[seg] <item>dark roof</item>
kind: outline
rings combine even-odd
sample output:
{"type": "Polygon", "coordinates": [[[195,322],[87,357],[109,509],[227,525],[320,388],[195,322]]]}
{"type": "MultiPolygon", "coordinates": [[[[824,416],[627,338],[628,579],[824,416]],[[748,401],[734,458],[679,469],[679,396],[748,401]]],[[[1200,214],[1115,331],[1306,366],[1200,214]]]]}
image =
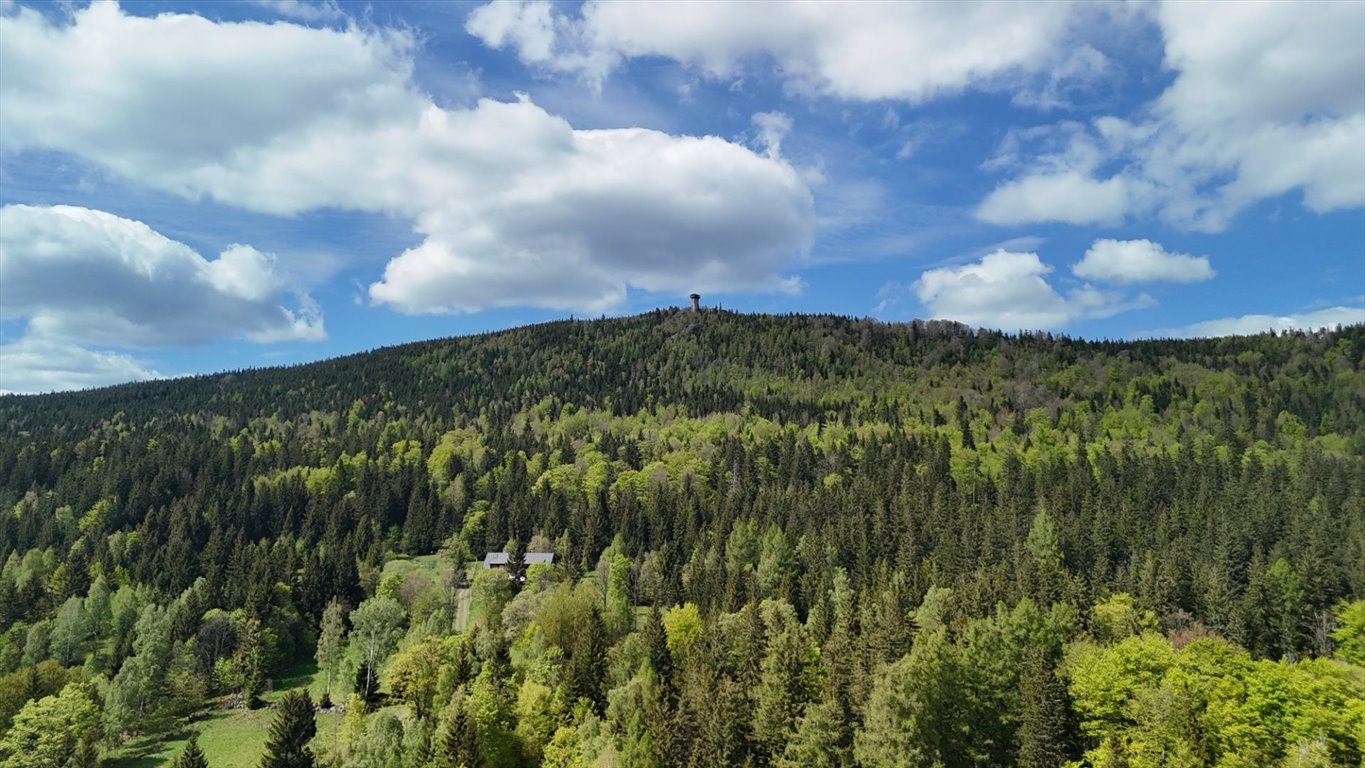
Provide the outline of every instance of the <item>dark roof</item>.
{"type": "MultiPolygon", "coordinates": [[[[528,566],[538,564],[553,564],[554,558],[554,553],[544,552],[526,552],[524,556],[524,564],[528,566]]],[[[504,567],[508,564],[509,558],[508,552],[488,552],[483,561],[485,568],[498,567],[504,567]]]]}

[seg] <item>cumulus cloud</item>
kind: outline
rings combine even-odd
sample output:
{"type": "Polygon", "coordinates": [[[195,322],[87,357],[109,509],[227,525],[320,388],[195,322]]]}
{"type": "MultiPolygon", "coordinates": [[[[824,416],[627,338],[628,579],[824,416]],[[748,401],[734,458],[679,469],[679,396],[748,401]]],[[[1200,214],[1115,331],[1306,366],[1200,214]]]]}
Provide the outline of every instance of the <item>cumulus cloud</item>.
{"type": "Polygon", "coordinates": [[[1119,312],[1152,304],[1152,299],[1144,295],[1131,300],[1116,293],[1102,291],[1084,284],[1063,296],[1046,279],[1052,268],[1042,262],[1036,253],[1007,251],[1000,249],[966,265],[927,270],[913,285],[912,290],[935,318],[958,321],[969,325],[1010,330],[1057,328],[1082,317],[1107,317],[1119,312]]]}
{"type": "Polygon", "coordinates": [[[1120,177],[1096,180],[1083,171],[1069,170],[1064,172],[1028,175],[1004,184],[992,191],[977,209],[976,216],[987,223],[1008,225],[1045,221],[1055,221],[1079,225],[1118,224],[1132,207],[1132,192],[1130,180],[1120,177]]]}
{"type": "Polygon", "coordinates": [[[1155,332],[1153,336],[1199,337],[1212,337],[1236,335],[1248,335],[1272,331],[1313,330],[1365,323],[1365,307],[1337,306],[1320,310],[1289,315],[1252,314],[1222,318],[1196,323],[1181,328],[1155,332]]]}
{"type": "Polygon", "coordinates": [[[77,345],[28,336],[13,343],[0,345],[0,394],[29,394],[84,389],[126,382],[161,378],[161,374],[147,368],[131,356],[114,352],[87,349],[77,345]]]}
{"type": "Polygon", "coordinates": [[[1124,217],[1154,213],[1173,226],[1208,232],[1222,231],[1241,210],[1258,201],[1297,191],[1308,209],[1319,213],[1365,205],[1365,38],[1365,3],[1316,3],[1310,12],[1291,2],[1220,4],[1167,2],[1156,7],[1155,19],[1165,39],[1165,65],[1176,74],[1173,83],[1152,103],[1132,117],[1105,116],[1094,121],[1080,141],[1094,149],[1094,154],[1057,153],[1040,146],[1018,164],[1018,172],[991,193],[976,212],[987,222],[1009,224],[1030,222],[1113,223],[1124,217]],[[1087,191],[1104,195],[1104,205],[1086,199],[1087,191]],[[1031,190],[1045,193],[1041,199],[1029,199],[1031,190]]]}
{"type": "MultiPolygon", "coordinates": [[[[330,207],[379,212],[411,220],[424,242],[394,258],[368,292],[372,300],[411,313],[468,311],[514,305],[597,311],[621,305],[629,287],[670,291],[781,290],[794,284],[782,271],[809,250],[814,206],[808,187],[772,146],[766,156],[715,137],[682,137],[641,129],[579,131],[523,97],[510,103],[485,99],[466,109],[441,109],[411,83],[413,40],[402,33],[308,28],[289,24],[220,23],[190,15],[128,16],[113,4],[95,3],[61,26],[28,9],[0,20],[7,44],[0,52],[0,140],[7,149],[44,148],[76,154],[140,183],[192,198],[207,197],[245,209],[283,215],[330,207]]],[[[534,7],[526,7],[504,25],[518,46],[534,52],[534,7]]]]}
{"type": "Polygon", "coordinates": [[[465,28],[493,48],[512,47],[524,62],[556,71],[577,73],[596,86],[627,58],[664,57],[698,69],[715,78],[734,78],[753,59],[770,61],[793,90],[857,100],[898,99],[916,103],[1016,75],[1059,70],[1059,78],[1071,73],[1089,74],[1095,62],[1078,63],[1062,55],[1060,41],[1089,9],[1081,3],[1026,4],[1002,2],[923,3],[768,3],[656,2],[588,0],[575,15],[563,12],[546,0],[497,0],[472,12],[465,28]]]}
{"type": "Polygon", "coordinates": [[[326,336],[318,306],[305,296],[286,307],[285,288],[275,268],[274,257],[244,245],[232,245],[211,262],[187,246],[162,236],[142,223],[80,207],[11,205],[0,208],[0,268],[6,280],[0,318],[27,318],[28,334],[41,339],[100,346],[140,347],[198,344],[226,336],[260,341],[319,340],[326,336]]]}
{"type": "Polygon", "coordinates": [[[1082,259],[1071,267],[1073,274],[1084,279],[1115,283],[1132,283],[1160,281],[1186,283],[1209,280],[1215,276],[1207,257],[1168,252],[1159,244],[1145,239],[1122,241],[1110,239],[1095,240],[1082,259]]]}

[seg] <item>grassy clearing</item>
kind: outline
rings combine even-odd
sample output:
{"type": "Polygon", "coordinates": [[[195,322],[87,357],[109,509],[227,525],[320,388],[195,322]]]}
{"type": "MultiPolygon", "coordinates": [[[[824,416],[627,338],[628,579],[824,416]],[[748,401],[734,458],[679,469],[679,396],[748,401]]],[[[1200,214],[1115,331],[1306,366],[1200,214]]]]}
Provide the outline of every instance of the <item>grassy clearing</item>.
{"type": "MultiPolygon", "coordinates": [[[[315,702],[321,694],[325,684],[314,663],[301,661],[284,670],[274,681],[272,692],[262,696],[267,705],[255,710],[237,709],[209,709],[199,714],[187,725],[174,732],[136,739],[110,754],[106,764],[107,768],[153,768],[170,765],[182,750],[192,733],[199,733],[199,743],[210,765],[216,768],[255,768],[259,765],[274,715],[273,705],[289,690],[306,687],[315,702]]],[[[341,720],[341,715],[320,712],[317,716],[318,734],[314,741],[314,753],[320,753],[331,747],[341,720]]],[[[216,706],[222,702],[216,701],[210,706],[216,706]]]]}

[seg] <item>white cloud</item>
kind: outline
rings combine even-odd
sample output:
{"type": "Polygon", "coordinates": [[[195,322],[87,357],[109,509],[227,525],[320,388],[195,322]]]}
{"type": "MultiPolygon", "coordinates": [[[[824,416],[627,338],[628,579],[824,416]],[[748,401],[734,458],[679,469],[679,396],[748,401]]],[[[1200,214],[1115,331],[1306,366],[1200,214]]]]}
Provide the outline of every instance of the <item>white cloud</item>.
{"type": "MultiPolygon", "coordinates": [[[[621,305],[628,287],[673,292],[790,289],[783,271],[809,249],[814,207],[805,181],[772,147],[767,157],[714,137],[680,137],[642,129],[580,131],[524,98],[508,103],[485,99],[468,109],[442,109],[411,83],[413,41],[404,34],[308,28],[287,24],[231,24],[171,13],[147,19],[130,16],[111,4],[96,3],[76,13],[67,25],[55,25],[30,10],[0,20],[7,44],[0,52],[0,140],[7,149],[44,148],[76,154],[140,183],[192,198],[205,197],[251,210],[283,215],[330,207],[380,212],[410,220],[425,241],[391,261],[369,297],[405,312],[453,312],[514,305],[597,311],[621,305]]],[[[507,24],[509,37],[533,52],[525,7],[507,24]]]]}
{"type": "Polygon", "coordinates": [[[596,86],[627,58],[664,57],[694,67],[717,79],[732,79],[754,60],[769,60],[793,90],[855,100],[899,99],[915,103],[1023,74],[1043,72],[1064,64],[1062,75],[1082,68],[1062,57],[1064,37],[1087,14],[1106,11],[1072,3],[1029,4],[1002,2],[915,3],[842,2],[838,3],[773,2],[767,3],[657,2],[587,0],[577,15],[564,14],[546,0],[498,0],[472,12],[465,28],[492,48],[513,47],[524,62],[557,71],[577,73],[596,86]]]}
{"type": "Polygon", "coordinates": [[[1057,173],[1028,175],[1006,183],[992,191],[976,210],[976,217],[987,223],[1009,225],[1045,221],[1056,221],[1080,225],[1119,223],[1134,203],[1130,181],[1122,177],[1099,180],[1077,170],[1057,173]]]}
{"type": "Polygon", "coordinates": [[[27,318],[28,336],[48,342],[104,346],[141,347],[205,343],[220,337],[239,337],[258,341],[319,340],[325,337],[322,316],[314,303],[305,296],[292,309],[284,304],[285,288],[276,272],[273,257],[244,245],[233,245],[211,262],[186,245],[166,238],[143,224],[100,211],[68,206],[37,207],[11,204],[0,209],[0,270],[4,275],[4,299],[0,314],[4,319],[27,318]]]}
{"type": "Polygon", "coordinates": [[[1047,148],[1018,163],[1019,174],[996,189],[978,209],[978,217],[994,223],[1042,222],[1113,223],[1124,217],[1153,213],[1172,226],[1211,232],[1224,230],[1238,213],[1258,201],[1297,191],[1310,211],[1323,212],[1365,206],[1365,4],[1351,2],[1304,4],[1288,2],[1228,3],[1165,2],[1156,8],[1155,19],[1165,38],[1165,65],[1177,74],[1172,84],[1139,114],[1128,118],[1104,116],[1087,129],[1086,141],[1098,150],[1098,157],[1060,155],[1047,148]],[[1083,200],[1082,190],[1110,193],[1100,217],[1083,200]],[[1030,202],[1027,190],[1053,191],[1052,199],[1030,202]],[[1056,194],[1059,186],[1077,194],[1056,194]]]}
{"type": "Polygon", "coordinates": [[[782,142],[792,129],[793,121],[791,117],[782,112],[761,112],[753,115],[751,119],[758,132],[758,140],[769,157],[780,157],[780,150],[782,142]]]}
{"type": "Polygon", "coordinates": [[[1269,331],[1314,330],[1339,326],[1365,323],[1365,307],[1336,306],[1320,310],[1298,314],[1280,316],[1265,314],[1252,314],[1204,321],[1180,328],[1156,332],[1152,336],[1209,337],[1256,334],[1269,331]]]}
{"type": "Polygon", "coordinates": [[[1110,239],[1096,240],[1080,262],[1073,265],[1072,273],[1084,279],[1115,283],[1132,283],[1161,281],[1187,283],[1211,279],[1215,274],[1206,257],[1167,252],[1161,245],[1145,239],[1122,241],[1110,239]]]}
{"type": "Polygon", "coordinates": [[[1036,88],[1022,88],[1017,90],[1012,98],[1012,103],[1044,110],[1066,108],[1071,106],[1070,91],[1078,89],[1083,89],[1102,79],[1111,69],[1113,65],[1105,55],[1087,43],[1072,49],[1068,56],[1052,69],[1045,81],[1036,88]]]}
{"type": "Polygon", "coordinates": [[[16,342],[0,346],[0,394],[28,394],[83,389],[125,382],[161,378],[161,374],[147,368],[130,356],[112,352],[86,349],[77,345],[32,337],[26,337],[16,342]]]}
{"type": "Polygon", "coordinates": [[[252,4],[264,8],[284,17],[306,22],[339,21],[347,17],[334,0],[322,0],[318,2],[306,2],[302,0],[251,0],[252,4]]]}
{"type": "Polygon", "coordinates": [[[1082,317],[1104,317],[1153,303],[1150,297],[1142,296],[1132,299],[1083,285],[1063,296],[1045,278],[1053,269],[1041,261],[1037,254],[1029,252],[1012,252],[1001,249],[982,257],[979,261],[956,267],[944,267],[925,271],[911,288],[935,319],[948,319],[974,326],[998,328],[1008,330],[1057,328],[1082,317]]]}

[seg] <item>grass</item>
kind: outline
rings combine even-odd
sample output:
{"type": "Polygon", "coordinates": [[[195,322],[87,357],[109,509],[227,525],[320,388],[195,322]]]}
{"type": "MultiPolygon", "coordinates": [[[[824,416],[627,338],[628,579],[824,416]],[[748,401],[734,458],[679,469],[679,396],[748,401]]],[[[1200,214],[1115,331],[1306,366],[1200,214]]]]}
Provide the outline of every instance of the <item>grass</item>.
{"type": "MultiPolygon", "coordinates": [[[[312,661],[300,661],[287,668],[274,680],[273,691],[262,696],[267,705],[255,710],[237,709],[210,709],[202,712],[178,730],[135,739],[111,753],[105,763],[108,768],[154,768],[171,765],[193,733],[199,733],[199,744],[209,764],[218,768],[255,768],[259,765],[274,715],[273,705],[289,690],[306,687],[316,702],[326,684],[312,661]]],[[[332,746],[341,718],[339,714],[319,713],[317,717],[318,732],[314,742],[314,753],[319,754],[332,746]]]]}
{"type": "MultiPolygon", "coordinates": [[[[262,696],[267,705],[255,710],[214,708],[222,705],[222,699],[211,702],[208,708],[174,731],[149,735],[132,740],[109,754],[105,762],[106,768],[157,768],[171,765],[193,733],[197,733],[208,763],[215,768],[255,768],[259,765],[274,715],[273,705],[289,690],[305,688],[316,703],[326,688],[325,675],[321,674],[312,660],[299,660],[282,670],[272,683],[272,691],[262,696]]],[[[448,584],[454,564],[438,554],[413,557],[396,557],[385,564],[382,575],[405,579],[415,573],[434,584],[448,584]]],[[[327,753],[335,742],[342,715],[320,712],[317,716],[318,731],[313,748],[315,754],[327,753]]],[[[467,620],[469,589],[457,591],[457,624],[462,630],[467,620]]],[[[333,680],[333,689],[348,690],[347,681],[333,680]]],[[[339,694],[333,698],[343,703],[345,695],[339,694]]]]}

